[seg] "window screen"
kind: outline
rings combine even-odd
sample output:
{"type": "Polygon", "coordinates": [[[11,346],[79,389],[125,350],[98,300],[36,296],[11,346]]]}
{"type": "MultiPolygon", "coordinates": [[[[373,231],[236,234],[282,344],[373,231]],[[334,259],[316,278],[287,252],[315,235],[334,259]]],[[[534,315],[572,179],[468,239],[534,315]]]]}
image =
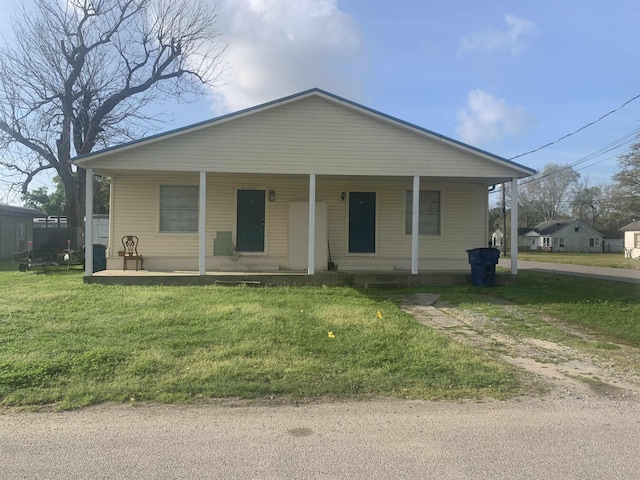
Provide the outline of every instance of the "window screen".
{"type": "Polygon", "coordinates": [[[198,186],[180,186],[164,185],[160,187],[160,232],[198,232],[198,186]]]}
{"type": "MultiPolygon", "coordinates": [[[[419,235],[436,235],[440,234],[440,191],[420,191],[419,200],[419,235]]],[[[406,190],[406,208],[405,231],[408,235],[412,234],[413,195],[412,190],[406,190]]]]}

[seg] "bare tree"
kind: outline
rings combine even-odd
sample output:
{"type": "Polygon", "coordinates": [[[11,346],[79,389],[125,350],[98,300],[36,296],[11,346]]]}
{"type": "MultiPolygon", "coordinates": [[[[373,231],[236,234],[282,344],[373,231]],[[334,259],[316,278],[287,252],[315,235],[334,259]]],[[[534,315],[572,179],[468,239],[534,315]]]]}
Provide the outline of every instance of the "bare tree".
{"type": "Polygon", "coordinates": [[[640,218],[640,136],[638,136],[628,152],[618,157],[618,165],[620,169],[613,177],[616,188],[620,211],[624,212],[629,220],[640,218]]]}
{"type": "Polygon", "coordinates": [[[590,186],[588,178],[585,178],[581,183],[574,186],[572,193],[571,207],[572,211],[572,217],[576,219],[580,219],[594,228],[596,228],[600,216],[602,215],[605,208],[605,200],[603,197],[603,187],[599,186],[590,186]]]}
{"type": "Polygon", "coordinates": [[[568,208],[571,189],[577,182],[580,176],[572,167],[553,164],[546,164],[542,172],[522,182],[521,202],[526,210],[536,215],[539,221],[558,220],[570,213],[568,208]]]}
{"type": "Polygon", "coordinates": [[[0,46],[0,153],[0,165],[11,174],[14,183],[26,193],[32,180],[42,172],[54,169],[64,187],[67,212],[71,226],[80,226],[84,215],[84,169],[73,175],[70,159],[109,145],[137,138],[157,123],[143,112],[150,103],[168,98],[187,98],[217,84],[222,73],[220,36],[216,29],[217,11],[202,0],[34,0],[31,10],[22,3],[22,13],[13,23],[13,40],[0,46]]]}

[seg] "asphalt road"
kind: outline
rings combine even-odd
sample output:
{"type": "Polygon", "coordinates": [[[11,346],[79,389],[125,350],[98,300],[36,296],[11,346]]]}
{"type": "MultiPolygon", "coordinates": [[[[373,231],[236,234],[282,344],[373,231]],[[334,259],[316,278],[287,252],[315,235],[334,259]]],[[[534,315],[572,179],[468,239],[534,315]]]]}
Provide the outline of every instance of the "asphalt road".
{"type": "MultiPolygon", "coordinates": [[[[597,278],[606,280],[640,284],[640,270],[636,270],[604,267],[594,267],[579,265],[526,261],[518,260],[518,269],[537,271],[562,275],[566,275],[597,278]]],[[[500,267],[510,268],[510,258],[501,258],[498,262],[500,267]]]]}
{"type": "Polygon", "coordinates": [[[118,479],[212,478],[227,479],[388,479],[405,478],[430,479],[636,479],[640,477],[640,403],[568,396],[559,399],[537,398],[481,403],[472,402],[454,403],[392,400],[302,405],[201,405],[184,407],[150,406],[101,406],[63,413],[6,413],[0,416],[0,479],[118,479]]]}

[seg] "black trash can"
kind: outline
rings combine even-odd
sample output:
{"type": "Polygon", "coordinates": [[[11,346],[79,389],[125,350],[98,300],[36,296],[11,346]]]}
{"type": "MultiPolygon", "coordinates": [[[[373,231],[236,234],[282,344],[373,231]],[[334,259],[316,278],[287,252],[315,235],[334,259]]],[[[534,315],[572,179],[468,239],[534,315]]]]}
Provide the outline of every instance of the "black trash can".
{"type": "MultiPolygon", "coordinates": [[[[92,244],[93,268],[94,273],[98,271],[106,270],[106,246],[102,244],[92,244]]],[[[86,246],[83,246],[83,250],[86,259],[86,246]]]]}
{"type": "Polygon", "coordinates": [[[500,250],[493,248],[476,248],[474,249],[467,250],[469,263],[471,266],[471,274],[472,284],[475,286],[495,286],[496,274],[496,267],[500,254],[500,250]]]}

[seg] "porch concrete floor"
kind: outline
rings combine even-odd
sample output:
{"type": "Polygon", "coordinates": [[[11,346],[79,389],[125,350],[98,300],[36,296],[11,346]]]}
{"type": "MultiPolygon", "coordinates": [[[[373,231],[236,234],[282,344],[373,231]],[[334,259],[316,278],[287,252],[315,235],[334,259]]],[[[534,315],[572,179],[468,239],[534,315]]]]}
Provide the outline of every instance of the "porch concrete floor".
{"type": "MultiPolygon", "coordinates": [[[[283,285],[346,286],[365,288],[391,288],[396,287],[468,285],[471,277],[470,271],[425,271],[413,276],[410,271],[359,271],[355,272],[343,271],[322,271],[310,276],[305,272],[283,271],[259,272],[228,272],[208,271],[203,277],[196,271],[103,270],[84,277],[84,282],[92,284],[157,285],[204,285],[217,284],[224,285],[277,286],[283,285]]],[[[498,285],[512,284],[516,277],[509,274],[498,273],[495,280],[498,285]]]]}

